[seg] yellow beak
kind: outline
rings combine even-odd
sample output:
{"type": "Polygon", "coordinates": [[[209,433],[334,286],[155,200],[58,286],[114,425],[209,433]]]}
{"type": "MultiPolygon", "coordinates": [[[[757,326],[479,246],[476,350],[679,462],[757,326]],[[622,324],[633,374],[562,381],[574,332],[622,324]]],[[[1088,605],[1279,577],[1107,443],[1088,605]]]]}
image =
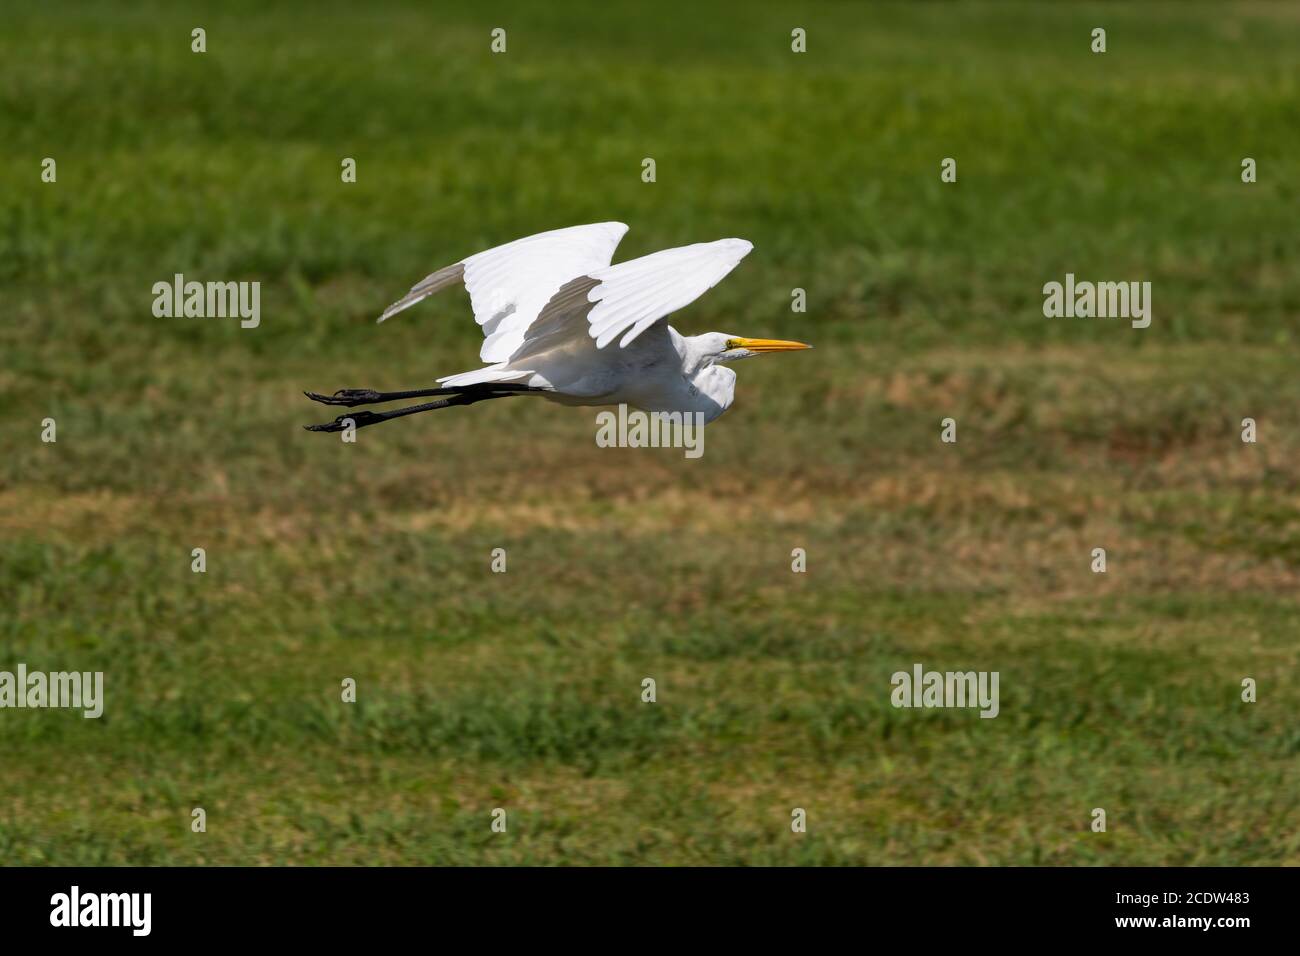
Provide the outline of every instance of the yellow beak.
{"type": "Polygon", "coordinates": [[[733,339],[728,342],[728,348],[742,348],[757,353],[787,351],[809,349],[814,347],[804,343],[793,341],[742,337],[733,339]]]}

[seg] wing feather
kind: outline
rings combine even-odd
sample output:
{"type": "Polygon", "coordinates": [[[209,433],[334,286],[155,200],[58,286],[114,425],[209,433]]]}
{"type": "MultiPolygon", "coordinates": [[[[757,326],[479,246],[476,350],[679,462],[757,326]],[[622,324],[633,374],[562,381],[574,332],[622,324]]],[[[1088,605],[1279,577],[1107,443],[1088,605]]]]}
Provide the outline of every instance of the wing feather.
{"type": "Polygon", "coordinates": [[[617,245],[629,227],[617,221],[564,228],[527,237],[477,254],[430,274],[381,315],[380,322],[461,279],[470,295],[473,312],[486,337],[479,356],[486,364],[504,361],[523,343],[525,332],[546,304],[569,280],[608,268],[617,245]]]}
{"type": "Polygon", "coordinates": [[[665,250],[589,273],[598,282],[587,295],[594,305],[587,313],[589,333],[599,349],[621,336],[619,347],[625,347],[647,328],[673,312],[693,302],[729,274],[752,248],[752,243],[741,239],[731,238],[665,250]]]}

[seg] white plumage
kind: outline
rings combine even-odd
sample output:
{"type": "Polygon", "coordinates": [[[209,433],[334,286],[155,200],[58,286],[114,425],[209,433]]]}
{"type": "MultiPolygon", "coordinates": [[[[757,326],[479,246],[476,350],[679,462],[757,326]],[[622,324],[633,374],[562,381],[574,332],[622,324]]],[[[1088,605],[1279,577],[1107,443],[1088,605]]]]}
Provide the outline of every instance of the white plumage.
{"type": "MultiPolygon", "coordinates": [[[[721,364],[765,352],[810,348],[802,343],[712,333],[684,337],[661,320],[689,304],[726,277],[753,248],[749,241],[732,238],[668,249],[611,266],[614,251],[628,227],[623,223],[607,222],[560,229],[528,237],[470,256],[429,275],[382,313],[380,323],[448,285],[463,282],[484,341],[479,354],[486,367],[439,378],[442,388],[390,393],[346,389],[329,397],[308,393],[313,399],[330,404],[362,404],[416,395],[451,394],[459,398],[430,404],[430,408],[532,392],[563,404],[597,405],[626,403],[648,411],[699,412],[709,422],[724,412],[734,397],[735,374],[721,364]]],[[[396,413],[362,413],[365,425],[426,408],[422,406],[396,413]]],[[[312,426],[319,430],[338,430],[330,426],[312,426]]]]}

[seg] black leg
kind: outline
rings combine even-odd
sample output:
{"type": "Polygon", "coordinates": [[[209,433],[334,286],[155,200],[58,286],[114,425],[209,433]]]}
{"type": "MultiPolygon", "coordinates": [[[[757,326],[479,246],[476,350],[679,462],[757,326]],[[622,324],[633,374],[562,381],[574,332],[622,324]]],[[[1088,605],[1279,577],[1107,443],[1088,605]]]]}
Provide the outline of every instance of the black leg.
{"type": "Polygon", "coordinates": [[[357,429],[367,426],[421,412],[459,405],[466,405],[485,400],[506,397],[520,393],[526,389],[515,388],[507,391],[497,390],[474,392],[463,392],[441,400],[407,407],[387,412],[363,411],[340,416],[330,423],[304,426],[308,431],[329,432],[344,431],[346,419],[351,419],[357,429]]]}
{"type": "Polygon", "coordinates": [[[456,394],[459,389],[437,388],[388,392],[380,392],[370,389],[340,389],[330,396],[312,392],[304,392],[305,395],[314,401],[329,405],[338,405],[350,407],[416,397],[435,395],[456,394]]]}
{"type": "Polygon", "coordinates": [[[440,395],[455,395],[470,392],[516,392],[529,390],[528,386],[515,383],[484,383],[479,385],[458,387],[418,389],[389,392],[380,392],[370,389],[341,389],[329,396],[311,392],[303,392],[307,397],[322,404],[351,407],[360,405],[380,403],[402,399],[440,395]]]}

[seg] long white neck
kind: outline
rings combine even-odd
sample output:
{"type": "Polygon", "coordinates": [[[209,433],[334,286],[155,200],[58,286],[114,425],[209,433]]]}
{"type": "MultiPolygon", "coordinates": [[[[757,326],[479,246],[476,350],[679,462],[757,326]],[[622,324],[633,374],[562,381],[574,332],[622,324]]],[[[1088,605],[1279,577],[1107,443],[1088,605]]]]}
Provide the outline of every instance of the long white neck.
{"type": "Polygon", "coordinates": [[[669,325],[668,330],[670,338],[681,360],[683,374],[689,389],[691,410],[702,412],[706,423],[715,419],[728,409],[734,399],[736,375],[733,370],[714,362],[715,352],[704,345],[707,336],[682,336],[669,325]]]}

